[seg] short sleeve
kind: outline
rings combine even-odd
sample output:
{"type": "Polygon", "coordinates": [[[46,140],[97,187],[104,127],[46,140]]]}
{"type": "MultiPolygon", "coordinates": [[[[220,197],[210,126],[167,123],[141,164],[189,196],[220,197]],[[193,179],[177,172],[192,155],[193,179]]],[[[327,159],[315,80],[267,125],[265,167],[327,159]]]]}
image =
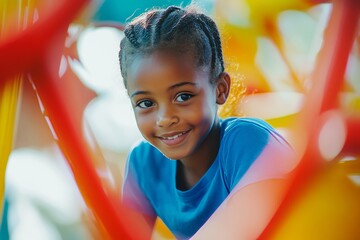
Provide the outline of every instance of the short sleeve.
{"type": "Polygon", "coordinates": [[[268,179],[274,179],[285,178],[295,166],[295,155],[293,150],[287,142],[277,131],[264,121],[259,119],[243,119],[228,129],[228,133],[225,140],[227,145],[231,146],[226,149],[226,159],[224,169],[225,174],[230,190],[241,188],[249,184],[268,179]]]}
{"type": "Polygon", "coordinates": [[[139,176],[142,173],[139,173],[138,164],[136,164],[138,160],[137,158],[140,157],[135,148],[130,153],[127,160],[125,174],[122,189],[122,201],[124,205],[136,211],[149,216],[156,216],[156,215],[150,203],[147,198],[142,191],[140,185],[141,187],[139,176]]]}

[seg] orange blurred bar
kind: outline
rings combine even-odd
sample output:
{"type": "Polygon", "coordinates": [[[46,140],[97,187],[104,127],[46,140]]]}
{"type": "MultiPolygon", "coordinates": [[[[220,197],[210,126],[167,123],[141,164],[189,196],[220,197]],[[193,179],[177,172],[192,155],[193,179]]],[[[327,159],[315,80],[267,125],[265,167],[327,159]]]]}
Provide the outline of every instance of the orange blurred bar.
{"type": "MultiPolygon", "coordinates": [[[[305,148],[299,164],[296,170],[296,177],[283,203],[268,226],[259,238],[261,239],[271,239],[280,223],[286,219],[287,212],[290,211],[293,202],[300,196],[302,192],[316,174],[325,167],[326,163],[319,152],[318,145],[319,130],[321,129],[321,114],[325,111],[338,108],[338,93],[342,88],[344,81],[344,75],[349,55],[354,42],[360,15],[360,1],[354,0],[335,0],[333,4],[331,16],[324,37],[323,46],[319,54],[318,58],[312,78],[312,87],[308,95],[306,96],[304,106],[300,115],[297,126],[304,135],[297,136],[305,136],[301,140],[305,141],[305,148]]],[[[354,141],[360,137],[356,136],[356,139],[351,137],[347,140],[354,141]]],[[[358,131],[358,124],[356,128],[358,131]]],[[[349,126],[355,128],[354,126],[349,126]]]]}
{"type": "Polygon", "coordinates": [[[346,138],[343,150],[342,149],[343,154],[348,155],[353,155],[358,156],[360,153],[360,117],[351,117],[346,120],[347,132],[346,138]]]}
{"type": "Polygon", "coordinates": [[[68,161],[83,198],[95,216],[100,228],[104,228],[108,235],[102,237],[113,239],[146,239],[150,234],[142,220],[121,205],[119,196],[114,196],[114,193],[104,187],[93,165],[91,150],[84,138],[82,124],[82,113],[74,112],[73,106],[77,102],[71,103],[74,98],[74,92],[64,91],[64,84],[59,77],[58,72],[68,26],[90,0],[63,0],[50,10],[39,9],[39,20],[22,32],[12,35],[0,42],[0,70],[2,83],[10,77],[18,73],[28,74],[31,78],[44,107],[45,114],[53,131],[54,136],[68,161]]]}
{"type": "Polygon", "coordinates": [[[28,27],[23,31],[8,37],[0,43],[0,70],[2,77],[1,81],[20,72],[22,73],[36,70],[40,64],[41,58],[44,56],[45,52],[52,48],[51,43],[54,38],[60,37],[59,34],[65,34],[69,25],[79,13],[81,9],[85,7],[89,2],[89,0],[75,0],[71,1],[64,0],[57,2],[58,6],[53,8],[53,11],[44,11],[44,9],[39,9],[40,19],[28,27]]]}

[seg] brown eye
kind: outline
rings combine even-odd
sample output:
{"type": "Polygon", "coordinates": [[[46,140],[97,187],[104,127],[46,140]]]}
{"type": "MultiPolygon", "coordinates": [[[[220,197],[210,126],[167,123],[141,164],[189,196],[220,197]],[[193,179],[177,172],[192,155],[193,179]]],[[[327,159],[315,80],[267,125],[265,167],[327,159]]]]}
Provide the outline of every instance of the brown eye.
{"type": "Polygon", "coordinates": [[[138,102],[136,106],[141,108],[146,109],[151,107],[155,105],[154,104],[151,100],[142,100],[144,101],[140,101],[139,104],[138,102]]]}
{"type": "Polygon", "coordinates": [[[185,102],[192,98],[193,96],[193,95],[185,93],[181,94],[179,94],[176,98],[175,100],[178,102],[185,102]]]}

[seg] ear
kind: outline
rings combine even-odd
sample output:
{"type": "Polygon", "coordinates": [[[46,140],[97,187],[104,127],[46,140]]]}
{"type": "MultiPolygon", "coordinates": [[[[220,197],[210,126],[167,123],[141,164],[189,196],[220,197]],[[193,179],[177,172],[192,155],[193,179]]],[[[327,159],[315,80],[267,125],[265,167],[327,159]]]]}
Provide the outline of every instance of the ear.
{"type": "Polygon", "coordinates": [[[226,72],[222,72],[216,82],[216,103],[220,105],[224,104],[226,101],[228,97],[230,89],[231,80],[229,74],[226,72]]]}

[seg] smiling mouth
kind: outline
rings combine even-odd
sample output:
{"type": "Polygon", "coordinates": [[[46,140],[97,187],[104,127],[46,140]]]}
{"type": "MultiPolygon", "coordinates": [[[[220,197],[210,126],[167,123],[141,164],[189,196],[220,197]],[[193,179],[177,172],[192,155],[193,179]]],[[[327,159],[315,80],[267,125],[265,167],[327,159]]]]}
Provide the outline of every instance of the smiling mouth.
{"type": "Polygon", "coordinates": [[[164,143],[169,146],[176,145],[182,142],[186,137],[191,130],[192,129],[182,132],[176,134],[171,136],[159,136],[159,139],[164,143]]]}

